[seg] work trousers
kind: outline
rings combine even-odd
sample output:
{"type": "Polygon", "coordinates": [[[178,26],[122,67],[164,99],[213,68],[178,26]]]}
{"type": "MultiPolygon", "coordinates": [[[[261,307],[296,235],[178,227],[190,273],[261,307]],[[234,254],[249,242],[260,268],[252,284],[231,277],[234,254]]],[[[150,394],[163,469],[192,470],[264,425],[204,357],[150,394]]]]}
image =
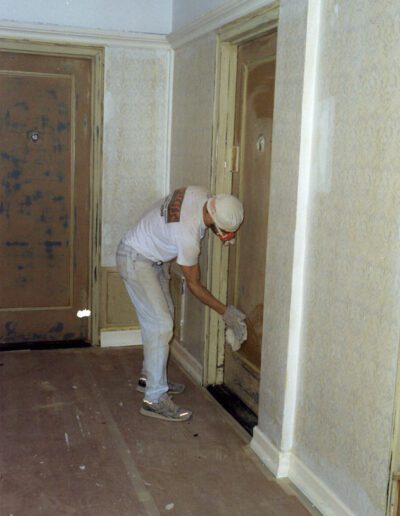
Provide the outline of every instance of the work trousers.
{"type": "Polygon", "coordinates": [[[169,264],[155,263],[147,259],[131,247],[120,242],[117,252],[117,264],[118,270],[125,283],[130,298],[135,308],[141,329],[144,357],[143,372],[147,379],[144,399],[156,403],[164,393],[168,391],[167,372],[167,363],[169,351],[169,343],[173,334],[173,304],[170,293],[169,284],[170,279],[169,272],[169,264]]]}

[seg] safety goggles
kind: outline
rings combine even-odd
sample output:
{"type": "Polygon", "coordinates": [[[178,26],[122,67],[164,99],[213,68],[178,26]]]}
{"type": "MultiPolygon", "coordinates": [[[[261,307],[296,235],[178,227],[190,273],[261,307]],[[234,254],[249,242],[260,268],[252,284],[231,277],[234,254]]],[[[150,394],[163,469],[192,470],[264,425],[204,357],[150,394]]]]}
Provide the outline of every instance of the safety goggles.
{"type": "Polygon", "coordinates": [[[231,241],[231,240],[235,238],[236,234],[235,232],[227,232],[218,227],[214,220],[214,224],[215,232],[220,240],[220,241],[225,242],[231,241]]]}

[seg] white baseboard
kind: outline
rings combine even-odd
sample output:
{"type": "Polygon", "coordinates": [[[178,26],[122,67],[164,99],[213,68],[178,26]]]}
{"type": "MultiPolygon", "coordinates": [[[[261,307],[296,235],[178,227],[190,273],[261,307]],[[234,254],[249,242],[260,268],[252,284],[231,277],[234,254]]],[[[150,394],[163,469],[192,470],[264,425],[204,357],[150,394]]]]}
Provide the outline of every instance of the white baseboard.
{"type": "Polygon", "coordinates": [[[261,461],[277,478],[283,478],[288,476],[290,461],[290,453],[281,452],[263,432],[256,426],[253,430],[253,437],[249,447],[254,451],[261,461]]]}
{"type": "Polygon", "coordinates": [[[182,367],[192,378],[198,385],[202,385],[202,379],[203,371],[202,366],[198,362],[188,351],[182,344],[175,340],[171,344],[171,353],[173,357],[177,360],[182,367]]]}
{"type": "Polygon", "coordinates": [[[267,468],[278,478],[288,477],[300,492],[325,516],[355,516],[355,514],[342,502],[339,497],[325,485],[300,459],[290,452],[281,452],[260,429],[256,426],[253,432],[253,438],[250,444],[251,448],[267,468]]]}
{"type": "Polygon", "coordinates": [[[302,461],[292,454],[290,459],[289,478],[292,482],[310,501],[324,516],[355,516],[355,513],[350,510],[340,499],[337,495],[328,488],[302,461]]]}
{"type": "Polygon", "coordinates": [[[101,330],[100,335],[100,347],[116,347],[133,346],[137,346],[142,344],[140,328],[133,330],[101,330]]]}

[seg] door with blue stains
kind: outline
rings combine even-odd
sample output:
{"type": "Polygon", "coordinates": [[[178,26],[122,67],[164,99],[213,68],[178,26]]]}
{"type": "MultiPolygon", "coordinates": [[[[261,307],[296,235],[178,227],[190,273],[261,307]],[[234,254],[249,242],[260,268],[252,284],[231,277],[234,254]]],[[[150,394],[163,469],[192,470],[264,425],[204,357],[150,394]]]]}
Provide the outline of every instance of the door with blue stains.
{"type": "Polygon", "coordinates": [[[77,310],[88,308],[89,296],[91,112],[92,71],[90,59],[0,51],[0,330],[0,345],[24,342],[82,340],[88,339],[88,319],[77,318],[77,310]]]}

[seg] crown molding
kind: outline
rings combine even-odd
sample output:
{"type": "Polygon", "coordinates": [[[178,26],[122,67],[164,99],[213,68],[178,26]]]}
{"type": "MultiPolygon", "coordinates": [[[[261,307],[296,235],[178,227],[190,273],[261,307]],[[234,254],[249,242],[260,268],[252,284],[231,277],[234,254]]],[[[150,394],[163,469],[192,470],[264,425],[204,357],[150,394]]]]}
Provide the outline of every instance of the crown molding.
{"type": "Polygon", "coordinates": [[[158,48],[168,50],[170,46],[165,35],[150,34],[119,31],[110,31],[95,29],[60,26],[59,25],[33,24],[15,22],[0,20],[0,38],[17,39],[46,42],[88,44],[104,47],[105,46],[152,48],[158,48]]]}
{"type": "Polygon", "coordinates": [[[276,9],[280,2],[276,0],[234,0],[233,2],[222,6],[210,12],[177,30],[168,35],[167,38],[173,49],[175,49],[212,31],[219,29],[225,25],[247,15],[251,14],[260,9],[267,8],[276,9]]]}
{"type": "Polygon", "coordinates": [[[146,48],[157,48],[167,50],[171,48],[175,49],[210,32],[214,31],[238,19],[253,13],[258,10],[265,8],[276,9],[279,4],[279,0],[235,0],[228,5],[224,5],[210,12],[168,35],[164,35],[123,31],[115,31],[44,24],[37,24],[0,20],[0,38],[9,39],[21,39],[29,41],[62,43],[66,44],[70,43],[93,45],[103,47],[112,46],[146,48]]]}

